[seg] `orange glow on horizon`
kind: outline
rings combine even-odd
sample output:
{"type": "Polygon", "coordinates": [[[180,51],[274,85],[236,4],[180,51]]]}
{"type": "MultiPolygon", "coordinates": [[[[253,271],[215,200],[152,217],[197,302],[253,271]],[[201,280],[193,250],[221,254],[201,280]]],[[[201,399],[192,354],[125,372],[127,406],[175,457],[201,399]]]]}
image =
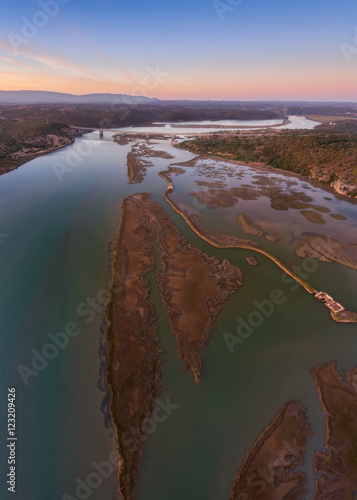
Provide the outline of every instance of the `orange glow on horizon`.
{"type": "Polygon", "coordinates": [[[146,90],[144,86],[120,83],[108,80],[99,81],[94,79],[81,77],[73,78],[68,77],[57,78],[52,75],[35,74],[30,76],[22,73],[16,74],[12,73],[0,72],[1,90],[36,90],[60,92],[78,95],[93,93],[110,93],[134,95],[143,95],[147,97],[166,100],[185,99],[210,100],[332,100],[357,100],[357,76],[343,78],[337,73],[327,80],[325,74],[313,75],[309,79],[304,75],[287,74],[282,76],[271,74],[263,76],[258,75],[227,79],[223,82],[219,77],[207,79],[200,77],[200,84],[193,82],[183,82],[165,81],[152,90],[146,90]]]}

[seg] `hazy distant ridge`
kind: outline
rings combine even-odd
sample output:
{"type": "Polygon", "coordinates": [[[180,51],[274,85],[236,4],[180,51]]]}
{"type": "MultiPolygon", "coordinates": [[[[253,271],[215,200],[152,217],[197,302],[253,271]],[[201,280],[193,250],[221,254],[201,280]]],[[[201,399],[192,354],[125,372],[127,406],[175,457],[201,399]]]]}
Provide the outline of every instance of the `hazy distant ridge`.
{"type": "Polygon", "coordinates": [[[33,91],[26,90],[22,91],[0,91],[0,104],[55,104],[57,103],[62,104],[99,103],[116,105],[120,103],[129,104],[148,104],[157,102],[157,99],[152,99],[142,96],[133,96],[122,94],[110,94],[106,93],[100,94],[75,95],[66,93],[42,91],[33,91]]]}
{"type": "Polygon", "coordinates": [[[206,108],[219,106],[220,108],[247,107],[255,107],[260,106],[269,108],[273,107],[286,105],[305,106],[317,105],[322,106],[351,106],[356,110],[357,104],[350,102],[303,101],[276,101],[270,100],[251,101],[229,100],[192,100],[186,99],[182,100],[178,99],[164,100],[142,96],[133,96],[124,94],[99,93],[80,95],[75,95],[67,93],[44,91],[32,91],[28,90],[14,91],[0,91],[0,104],[22,105],[25,104],[31,105],[42,104],[96,104],[114,105],[118,104],[139,105],[172,105],[202,107],[206,108]]]}

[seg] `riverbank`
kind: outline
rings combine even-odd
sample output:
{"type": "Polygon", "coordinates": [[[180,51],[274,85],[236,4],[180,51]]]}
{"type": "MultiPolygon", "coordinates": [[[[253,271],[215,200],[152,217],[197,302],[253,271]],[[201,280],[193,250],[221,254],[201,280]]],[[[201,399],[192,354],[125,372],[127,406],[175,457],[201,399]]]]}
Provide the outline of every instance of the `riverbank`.
{"type": "Polygon", "coordinates": [[[59,127],[63,130],[61,134],[53,133],[49,133],[46,135],[35,135],[31,137],[26,137],[8,136],[0,133],[0,175],[10,172],[27,163],[39,157],[65,147],[75,142],[76,137],[82,134],[68,127],[59,127]]]}
{"type": "MultiPolygon", "coordinates": [[[[264,129],[279,128],[288,125],[292,123],[287,117],[281,123],[270,125],[251,125],[253,126],[245,125],[239,125],[239,129],[245,130],[254,129],[258,130],[264,128],[264,129]]],[[[190,128],[200,128],[209,130],[213,128],[221,130],[231,131],[236,126],[232,125],[228,125],[216,124],[214,121],[210,124],[205,124],[201,125],[200,123],[194,124],[189,124],[190,128]]],[[[182,124],[178,123],[170,123],[171,128],[187,128],[188,124],[182,124]]],[[[160,124],[154,123],[148,126],[158,127],[166,124],[164,122],[160,124]]]]}
{"type": "Polygon", "coordinates": [[[298,130],[292,131],[281,130],[277,133],[267,131],[253,132],[248,135],[244,132],[233,134],[209,134],[190,140],[183,141],[174,146],[196,153],[235,162],[253,167],[258,166],[266,168],[278,169],[303,175],[310,179],[314,179],[332,188],[336,193],[354,198],[357,193],[357,180],[355,168],[357,157],[357,137],[355,133],[349,133],[339,130],[340,123],[329,129],[324,129],[322,125],[316,130],[302,132],[298,130]],[[348,149],[349,155],[345,156],[348,149]]]}

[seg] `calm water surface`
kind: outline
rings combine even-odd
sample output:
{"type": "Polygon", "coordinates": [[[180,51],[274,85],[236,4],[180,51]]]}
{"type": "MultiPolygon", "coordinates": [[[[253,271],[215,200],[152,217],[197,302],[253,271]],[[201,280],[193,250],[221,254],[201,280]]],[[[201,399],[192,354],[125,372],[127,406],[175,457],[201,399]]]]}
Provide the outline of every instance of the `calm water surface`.
{"type": "MultiPolygon", "coordinates": [[[[126,159],[132,145],[119,146],[111,141],[112,132],[106,132],[102,141],[95,132],[79,138],[73,145],[35,160],[0,178],[0,233],[8,236],[0,239],[1,316],[0,322],[3,347],[1,351],[3,408],[8,386],[17,388],[17,498],[21,500],[56,500],[66,494],[76,498],[76,484],[95,471],[93,464],[107,460],[117,444],[106,410],[108,396],[103,373],[103,346],[105,342],[104,310],[95,302],[96,308],[87,303],[109,284],[111,259],[110,244],[116,235],[122,198],[137,192],[150,192],[173,218],[185,239],[210,255],[227,258],[244,271],[244,286],[225,303],[203,356],[204,368],[201,383],[195,384],[192,376],[183,372],[175,341],[160,301],[154,273],[150,277],[152,284],[151,298],[157,313],[161,345],[163,398],[168,398],[180,407],[146,440],[137,491],[138,500],[223,500],[228,498],[231,484],[246,451],[287,400],[298,399],[306,406],[314,435],[309,445],[305,467],[309,478],[309,498],[312,498],[314,450],[323,446],[323,419],[310,369],[317,364],[336,359],[340,369],[351,369],[356,365],[357,326],[336,324],[331,320],[327,309],[301,289],[294,291],[282,281],[282,271],[264,256],[258,256],[259,267],[250,268],[244,259],[252,253],[238,250],[218,250],[201,241],[162,198],[167,183],[156,175],[170,164],[194,158],[189,152],[174,149],[168,141],[153,140],[151,147],[172,153],[173,160],[155,158],[142,184],[128,185],[126,159]],[[255,308],[253,302],[266,300],[277,287],[287,298],[252,336],[231,355],[223,339],[224,332],[236,333],[237,318],[246,319],[255,308]],[[51,342],[49,335],[61,333],[71,320],[82,331],[24,382],[18,371],[18,365],[31,367],[31,359],[51,342]]],[[[288,188],[306,192],[315,203],[348,217],[346,222],[336,221],[324,214],[327,224],[318,228],[305,220],[297,210],[281,212],[271,209],[269,199],[263,196],[253,202],[241,202],[240,210],[267,225],[282,238],[279,243],[260,242],[289,265],[302,263],[295,253],[296,239],[305,231],[348,237],[357,243],[357,206],[294,176],[295,185],[288,188]]],[[[198,170],[187,168],[185,174],[176,178],[173,198],[193,208],[208,228],[242,236],[233,209],[209,210],[196,204],[190,193],[196,188],[195,180],[202,180],[198,170]]],[[[309,279],[315,286],[329,292],[346,306],[357,311],[357,272],[335,264],[320,263],[309,279]]],[[[117,479],[114,473],[92,490],[91,499],[116,500],[117,479]]],[[[237,167],[236,172],[245,180],[229,178],[229,183],[253,181],[255,174],[247,167],[237,167]]],[[[2,411],[0,419],[3,445],[6,440],[6,415],[2,411]]],[[[7,470],[4,444],[1,453],[1,471],[7,470]]],[[[10,498],[3,480],[1,498],[10,498]]],[[[284,174],[265,174],[284,182],[284,174]]]]}
{"type": "Polygon", "coordinates": [[[227,127],[232,130],[243,130],[248,127],[262,128],[275,125],[279,125],[278,128],[299,129],[312,129],[321,123],[313,121],[301,116],[289,116],[290,124],[282,125],[282,120],[251,120],[247,121],[239,120],[225,120],[217,121],[195,122],[168,123],[164,124],[157,123],[155,126],[134,126],[115,129],[118,131],[136,133],[148,133],[153,134],[157,133],[171,135],[193,135],[213,132],[222,131],[222,126],[227,127]],[[200,125],[211,125],[212,127],[200,128],[200,125]]]}

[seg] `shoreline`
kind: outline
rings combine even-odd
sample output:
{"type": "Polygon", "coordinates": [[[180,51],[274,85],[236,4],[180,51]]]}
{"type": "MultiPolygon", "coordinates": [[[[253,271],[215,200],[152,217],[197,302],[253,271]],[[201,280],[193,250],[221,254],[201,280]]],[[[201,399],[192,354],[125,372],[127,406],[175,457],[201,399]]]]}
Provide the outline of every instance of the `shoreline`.
{"type": "Polygon", "coordinates": [[[143,260],[137,279],[132,279],[132,268],[136,266],[136,255],[132,255],[131,263],[127,257],[129,253],[125,245],[135,244],[124,235],[128,216],[127,205],[124,199],[118,227],[113,246],[112,277],[110,291],[111,299],[107,307],[108,335],[109,347],[107,369],[107,379],[111,392],[111,400],[110,409],[117,437],[118,451],[120,459],[118,473],[118,488],[124,500],[133,500],[139,466],[146,434],[142,427],[151,414],[152,401],[158,397],[162,390],[160,384],[160,362],[155,311],[151,303],[147,301],[149,287],[145,275],[152,270],[155,264],[155,256],[151,248],[145,248],[145,242],[141,245],[137,245],[143,260]],[[141,388],[136,391],[131,389],[141,380],[141,388]],[[121,283],[123,279],[130,282],[130,286],[125,286],[121,283]],[[120,338],[120,347],[117,339],[120,338]]]}
{"type": "MultiPolygon", "coordinates": [[[[224,131],[239,130],[262,129],[277,128],[282,127],[288,125],[292,123],[288,118],[284,118],[282,122],[278,124],[268,125],[217,125],[213,122],[209,125],[200,125],[197,121],[196,124],[180,124],[180,122],[169,122],[171,123],[163,122],[151,123],[148,127],[161,127],[166,125],[170,125],[170,128],[205,128],[210,129],[215,128],[224,131]]],[[[143,125],[139,125],[136,127],[140,127],[143,125]]],[[[251,121],[247,120],[245,121],[251,121]]],[[[256,120],[251,120],[252,121],[256,120]]]]}
{"type": "MultiPolygon", "coordinates": [[[[255,169],[268,170],[273,173],[276,172],[301,178],[308,180],[313,185],[332,193],[339,198],[339,197],[345,201],[347,200],[353,203],[357,203],[357,198],[349,195],[340,189],[340,183],[344,183],[341,181],[334,181],[331,183],[325,183],[316,177],[303,175],[293,171],[286,170],[263,163],[257,162],[246,162],[238,160],[234,160],[224,155],[220,156],[216,155],[201,154],[194,151],[187,147],[181,147],[182,142],[176,143],[172,140],[172,146],[178,149],[182,149],[190,152],[198,157],[210,159],[214,159],[218,161],[223,161],[238,165],[246,166],[255,169]]],[[[199,134],[202,136],[214,135],[212,133],[208,134],[199,134]]],[[[186,141],[191,140],[188,137],[186,141]]]]}
{"type": "Polygon", "coordinates": [[[262,254],[269,258],[285,272],[293,278],[311,294],[316,291],[311,285],[295,274],[285,266],[276,258],[263,249],[248,243],[234,244],[226,244],[217,242],[199,230],[186,214],[180,210],[175,203],[168,196],[169,193],[173,192],[173,183],[166,177],[165,173],[170,171],[162,171],[157,174],[168,182],[168,187],[163,195],[165,199],[170,205],[186,222],[195,233],[199,237],[211,245],[217,248],[224,249],[233,248],[244,249],[257,252],[262,254]]]}
{"type": "MultiPolygon", "coordinates": [[[[323,292],[320,292],[307,282],[294,273],[276,258],[268,252],[256,246],[249,244],[244,241],[232,243],[233,242],[226,243],[223,241],[216,241],[197,228],[189,216],[178,207],[168,196],[168,195],[174,191],[173,182],[164,174],[170,174],[172,166],[169,166],[167,170],[159,172],[158,174],[161,178],[165,179],[168,185],[163,195],[167,202],[186,222],[196,235],[209,244],[217,248],[225,249],[232,248],[244,249],[260,253],[264,255],[274,262],[279,267],[301,285],[308,293],[313,295],[330,310],[330,315],[335,322],[348,323],[357,323],[357,313],[354,313],[345,309],[345,315],[337,314],[329,307],[329,304],[319,298],[321,296],[323,299],[323,292]]],[[[183,165],[184,161],[180,164],[183,165]]],[[[330,297],[331,301],[334,300],[330,297]]]]}
{"type": "MultiPolygon", "coordinates": [[[[300,470],[296,470],[298,465],[303,465],[306,451],[306,441],[312,437],[311,427],[307,421],[307,414],[306,410],[299,401],[291,401],[283,405],[270,424],[265,427],[246,454],[242,464],[239,469],[231,488],[230,500],[239,500],[243,498],[255,498],[257,483],[250,481],[260,470],[272,476],[271,480],[267,480],[264,490],[266,498],[280,500],[306,488],[306,475],[300,470]]],[[[261,478],[267,478],[263,474],[261,478]]],[[[298,496],[291,496],[292,499],[298,496]]]]}
{"type": "Polygon", "coordinates": [[[149,136],[153,135],[162,138],[166,137],[170,138],[177,135],[198,136],[202,135],[206,136],[222,132],[232,132],[262,130],[279,129],[284,130],[283,127],[292,123],[288,118],[285,118],[283,122],[275,125],[256,125],[252,126],[246,125],[227,126],[221,125],[198,125],[200,124],[192,125],[182,125],[170,123],[170,126],[163,132],[159,132],[155,129],[166,126],[168,122],[162,122],[162,124],[136,125],[132,125],[132,130],[108,129],[108,131],[112,130],[116,135],[145,136],[149,136]],[[183,129],[187,128],[198,129],[207,129],[207,132],[196,132],[184,133],[180,132],[179,128],[183,129]],[[152,128],[152,131],[135,131],[135,128],[143,128],[141,127],[152,128]],[[208,131],[214,129],[216,131],[208,131]]]}
{"type": "Polygon", "coordinates": [[[22,156],[17,157],[19,158],[14,159],[14,163],[7,167],[5,165],[4,168],[0,165],[0,176],[11,172],[35,159],[58,150],[66,147],[74,143],[77,137],[78,137],[82,134],[77,134],[72,140],[68,139],[67,143],[51,147],[47,150],[43,150],[37,153],[32,153],[27,155],[26,153],[22,156]]]}
{"type": "Polygon", "coordinates": [[[355,438],[357,429],[355,416],[357,407],[357,387],[356,383],[357,367],[351,371],[345,371],[345,375],[341,377],[336,367],[337,361],[332,361],[315,367],[310,371],[315,381],[318,397],[325,420],[325,433],[324,448],[315,452],[314,467],[316,476],[314,498],[316,500],[323,497],[327,493],[334,494],[334,498],[353,498],[356,488],[356,445],[355,438]]]}

